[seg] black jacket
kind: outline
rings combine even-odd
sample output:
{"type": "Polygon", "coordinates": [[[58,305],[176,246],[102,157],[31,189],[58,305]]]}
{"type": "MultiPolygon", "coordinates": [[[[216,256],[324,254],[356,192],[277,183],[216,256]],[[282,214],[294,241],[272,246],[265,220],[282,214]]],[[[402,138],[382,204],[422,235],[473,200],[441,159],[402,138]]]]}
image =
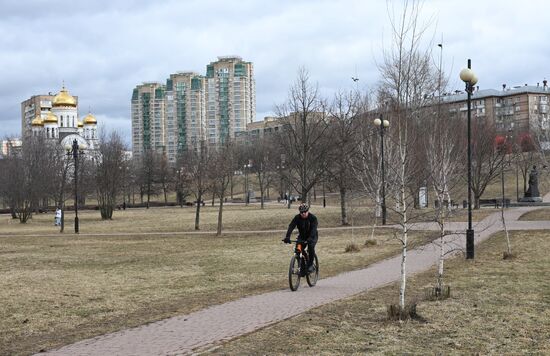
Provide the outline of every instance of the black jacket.
{"type": "Polygon", "coordinates": [[[314,242],[316,242],[318,238],[318,234],[317,230],[318,224],[317,218],[311,213],[309,213],[307,218],[302,218],[299,214],[295,216],[289,225],[286,237],[290,237],[293,230],[297,227],[299,231],[299,236],[301,240],[308,240],[314,242]]]}

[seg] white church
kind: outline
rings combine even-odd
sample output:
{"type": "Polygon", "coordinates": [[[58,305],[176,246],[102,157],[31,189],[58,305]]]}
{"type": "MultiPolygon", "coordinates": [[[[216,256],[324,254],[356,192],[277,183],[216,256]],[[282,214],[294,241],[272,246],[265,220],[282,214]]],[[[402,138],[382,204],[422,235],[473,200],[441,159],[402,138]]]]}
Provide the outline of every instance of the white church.
{"type": "Polygon", "coordinates": [[[33,96],[32,98],[22,103],[23,129],[23,135],[26,132],[35,136],[44,136],[46,139],[58,141],[62,147],[71,146],[75,138],[81,147],[93,150],[97,148],[98,142],[97,121],[95,117],[90,113],[80,119],[78,117],[78,110],[77,99],[70,94],[64,86],[56,96],[47,95],[33,96]],[[30,121],[30,133],[27,124],[30,121]],[[35,115],[33,119],[30,119],[31,115],[35,115]]]}

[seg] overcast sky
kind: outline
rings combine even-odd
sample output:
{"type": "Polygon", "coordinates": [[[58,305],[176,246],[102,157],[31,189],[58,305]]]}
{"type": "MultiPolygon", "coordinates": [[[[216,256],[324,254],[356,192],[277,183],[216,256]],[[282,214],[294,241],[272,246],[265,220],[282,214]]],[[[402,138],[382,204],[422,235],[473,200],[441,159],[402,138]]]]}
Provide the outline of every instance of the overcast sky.
{"type": "MultiPolygon", "coordinates": [[[[386,0],[282,0],[262,1],[258,0],[220,1],[208,0],[138,1],[96,0],[92,1],[22,0],[0,0],[0,137],[20,134],[20,103],[33,95],[59,91],[63,81],[70,93],[79,97],[80,116],[84,116],[90,107],[103,128],[119,130],[130,143],[130,100],[133,87],[145,81],[164,81],[172,72],[192,70],[204,75],[207,64],[224,55],[237,55],[254,63],[257,95],[257,120],[272,114],[274,105],[283,102],[300,66],[305,66],[327,96],[338,89],[373,88],[379,80],[377,66],[382,48],[391,46],[386,0]],[[360,78],[356,83],[351,80],[351,76],[360,78]]],[[[436,59],[440,53],[436,45],[443,39],[443,58],[446,69],[454,79],[470,57],[482,89],[490,88],[499,89],[504,82],[510,86],[536,83],[550,77],[550,46],[549,33],[550,1],[542,0],[511,1],[507,0],[426,0],[423,5],[422,16],[424,22],[432,21],[427,40],[431,40],[436,59]]],[[[452,88],[463,89],[458,79],[451,83],[452,88]]]]}

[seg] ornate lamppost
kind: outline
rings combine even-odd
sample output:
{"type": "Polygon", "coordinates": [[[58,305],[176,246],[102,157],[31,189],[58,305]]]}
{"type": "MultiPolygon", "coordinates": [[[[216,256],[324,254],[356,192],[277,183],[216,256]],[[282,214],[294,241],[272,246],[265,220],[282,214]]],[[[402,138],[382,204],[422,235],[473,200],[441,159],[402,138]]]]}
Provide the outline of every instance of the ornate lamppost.
{"type": "Polygon", "coordinates": [[[74,201],[75,217],[75,221],[74,225],[75,233],[78,234],[79,232],[78,206],[78,168],[79,156],[84,154],[85,145],[79,145],[75,138],[71,147],[71,145],[64,146],[67,152],[67,156],[70,160],[71,156],[74,160],[74,192],[75,196],[74,201]]]}
{"type": "Polygon", "coordinates": [[[374,120],[374,124],[380,128],[380,132],[381,142],[380,146],[381,154],[381,159],[382,193],[382,203],[381,207],[382,211],[382,224],[385,225],[386,223],[386,214],[385,191],[385,182],[384,159],[384,132],[390,124],[388,120],[383,120],[381,114],[380,117],[374,120]]]}
{"type": "Polygon", "coordinates": [[[471,170],[472,163],[471,140],[471,96],[473,92],[475,83],[476,84],[478,80],[475,74],[471,69],[471,60],[468,58],[467,64],[467,68],[461,70],[460,75],[460,79],[465,82],[467,97],[467,133],[468,141],[467,145],[468,187],[468,228],[466,231],[466,259],[474,259],[474,231],[472,227],[472,193],[471,170]]]}

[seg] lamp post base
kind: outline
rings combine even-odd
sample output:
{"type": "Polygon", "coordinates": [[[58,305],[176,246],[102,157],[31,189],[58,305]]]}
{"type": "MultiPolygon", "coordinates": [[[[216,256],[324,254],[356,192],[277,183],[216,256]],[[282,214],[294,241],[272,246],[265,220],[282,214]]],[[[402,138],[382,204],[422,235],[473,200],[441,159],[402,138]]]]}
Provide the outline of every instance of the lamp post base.
{"type": "Polygon", "coordinates": [[[467,229],[466,232],[466,259],[474,259],[474,230],[472,229],[467,229]]]}
{"type": "Polygon", "coordinates": [[[78,217],[75,217],[75,233],[78,234],[79,232],[79,221],[78,217]]]}

